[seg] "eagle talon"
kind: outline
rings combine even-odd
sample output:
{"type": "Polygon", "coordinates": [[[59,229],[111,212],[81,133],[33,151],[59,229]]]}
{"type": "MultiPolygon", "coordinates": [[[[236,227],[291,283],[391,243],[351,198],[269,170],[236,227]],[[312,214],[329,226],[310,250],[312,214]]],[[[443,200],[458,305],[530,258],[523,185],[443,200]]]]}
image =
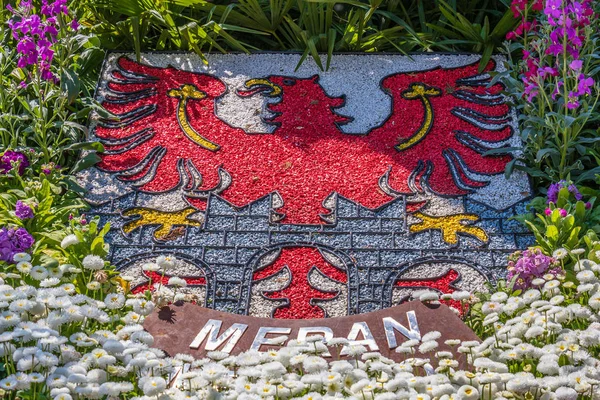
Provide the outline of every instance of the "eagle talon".
{"type": "Polygon", "coordinates": [[[475,214],[459,214],[443,216],[431,216],[418,212],[411,214],[416,218],[421,219],[421,222],[414,224],[410,226],[410,232],[415,233],[436,229],[441,230],[443,239],[446,243],[453,244],[459,243],[457,233],[464,233],[475,237],[485,243],[489,242],[489,237],[482,228],[470,225],[468,221],[476,221],[480,218],[475,214]]]}
{"type": "Polygon", "coordinates": [[[145,226],[153,225],[158,226],[153,233],[155,239],[165,241],[175,239],[171,236],[177,231],[176,227],[195,226],[201,226],[203,221],[188,218],[199,210],[189,207],[178,211],[170,212],[144,208],[134,208],[127,210],[122,213],[123,216],[132,216],[137,215],[141,217],[126,223],[123,227],[123,232],[127,234],[131,233],[136,229],[145,226]]]}

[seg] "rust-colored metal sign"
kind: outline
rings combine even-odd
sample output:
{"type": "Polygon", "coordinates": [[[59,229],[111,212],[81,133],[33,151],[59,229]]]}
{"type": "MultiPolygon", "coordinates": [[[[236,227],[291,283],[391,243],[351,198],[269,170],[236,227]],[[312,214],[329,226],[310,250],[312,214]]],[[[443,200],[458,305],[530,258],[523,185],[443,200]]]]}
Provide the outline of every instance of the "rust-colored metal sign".
{"type": "MultiPolygon", "coordinates": [[[[154,345],[171,355],[186,353],[202,359],[207,352],[217,350],[226,352],[234,355],[249,350],[263,351],[284,346],[287,341],[293,339],[303,340],[312,335],[320,335],[327,339],[335,337],[347,338],[350,345],[363,345],[370,351],[377,351],[390,358],[399,361],[406,359],[406,354],[399,354],[394,350],[404,342],[411,339],[420,340],[427,333],[437,330],[440,334],[438,350],[454,350],[443,342],[449,339],[480,340],[446,305],[428,305],[414,301],[383,310],[351,316],[324,319],[294,320],[260,318],[227,313],[205,308],[189,303],[166,306],[146,319],[144,326],[155,338],[154,345]]],[[[341,348],[342,356],[348,353],[348,348],[341,348]]],[[[330,354],[337,355],[340,349],[332,350],[330,354]]]]}

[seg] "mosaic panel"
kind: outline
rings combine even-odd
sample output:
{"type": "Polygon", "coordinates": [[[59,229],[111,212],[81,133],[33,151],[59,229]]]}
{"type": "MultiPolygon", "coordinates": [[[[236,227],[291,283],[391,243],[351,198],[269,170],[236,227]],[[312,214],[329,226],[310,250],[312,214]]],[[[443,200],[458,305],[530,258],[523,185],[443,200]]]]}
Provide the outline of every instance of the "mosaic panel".
{"type": "Polygon", "coordinates": [[[138,63],[132,54],[110,53],[105,60],[96,97],[114,117],[94,116],[90,136],[106,147],[98,167],[79,176],[94,207],[92,212],[110,224],[111,259],[122,272],[134,277],[134,291],[152,290],[157,283],[166,284],[170,276],[182,276],[188,283],[187,291],[207,307],[235,313],[278,318],[320,318],[365,313],[409,301],[415,290],[429,289],[444,293],[465,289],[481,289],[503,275],[507,254],[534,241],[511,217],[523,210],[531,191],[527,176],[517,171],[507,178],[503,172],[515,153],[488,150],[519,147],[515,110],[507,104],[502,84],[492,82],[493,72],[502,70],[502,59],[494,58],[480,72],[478,56],[450,54],[400,55],[337,55],[327,73],[308,61],[296,70],[299,54],[211,55],[207,66],[196,55],[185,53],[146,53],[138,63]],[[177,267],[166,276],[142,270],[142,265],[164,253],[178,258],[177,267]]]}

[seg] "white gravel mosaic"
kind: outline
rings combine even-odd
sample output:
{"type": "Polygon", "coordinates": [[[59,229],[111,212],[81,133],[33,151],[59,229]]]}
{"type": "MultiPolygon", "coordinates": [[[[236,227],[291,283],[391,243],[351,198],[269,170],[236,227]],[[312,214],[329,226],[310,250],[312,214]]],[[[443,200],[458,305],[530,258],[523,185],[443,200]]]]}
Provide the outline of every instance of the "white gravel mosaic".
{"type": "MultiPolygon", "coordinates": [[[[314,265],[304,279],[310,288],[335,296],[329,299],[304,299],[306,304],[317,305],[327,318],[371,311],[404,301],[423,287],[395,286],[396,281],[427,280],[431,282],[453,269],[459,276],[451,289],[485,290],[486,284],[502,276],[508,254],[531,243],[530,234],[509,217],[522,211],[531,191],[528,176],[517,170],[507,179],[503,173],[484,175],[470,171],[459,156],[457,164],[449,167],[456,182],[486,182],[483,186],[465,195],[438,196],[425,186],[423,190],[413,190],[417,178],[431,174],[432,163],[416,173],[409,185],[414,194],[399,194],[384,175],[368,194],[389,195],[389,202],[377,209],[370,209],[333,192],[318,199],[330,213],[322,217],[324,225],[304,225],[279,222],[287,205],[285,195],[275,192],[244,205],[228,203],[225,194],[235,178],[219,165],[220,186],[211,192],[190,196],[189,186],[202,187],[202,173],[180,158],[177,168],[184,178],[174,190],[150,192],[139,190],[110,173],[92,169],[79,173],[78,180],[88,191],[86,197],[96,207],[91,211],[113,226],[107,238],[111,245],[111,259],[123,273],[133,277],[132,286],[139,286],[147,281],[141,270],[142,264],[152,261],[156,254],[171,253],[179,259],[177,266],[167,275],[188,278],[204,278],[206,283],[187,287],[184,291],[196,295],[201,304],[224,311],[271,318],[277,309],[299,306],[286,298],[274,299],[267,295],[288,289],[295,270],[293,263],[265,279],[253,280],[253,274],[276,261],[284,248],[317,248],[324,260],[346,275],[347,283],[337,282],[314,265]],[[425,205],[419,209],[411,209],[417,202],[425,205]]],[[[394,115],[392,96],[381,87],[382,79],[395,74],[464,67],[478,62],[479,55],[423,53],[411,56],[375,54],[367,55],[343,54],[334,56],[329,71],[321,71],[310,58],[295,70],[300,54],[209,54],[207,65],[192,53],[142,53],[141,64],[211,75],[226,84],[226,92],[215,100],[214,113],[219,120],[250,135],[274,135],[277,128],[265,120],[276,115],[267,106],[282,100],[276,97],[239,95],[239,90],[248,90],[248,82],[278,75],[303,79],[314,77],[328,97],[345,97],[345,103],[334,112],[353,118],[351,122],[338,127],[343,133],[364,135],[381,126],[394,115]]],[[[470,137],[472,147],[520,147],[516,112],[512,110],[502,116],[485,118],[470,109],[454,108],[451,113],[485,134],[508,127],[513,136],[497,142],[470,137]]],[[[118,61],[122,56],[134,61],[134,54],[112,52],[107,55],[96,97],[101,102],[115,96],[108,91],[108,80],[121,79],[124,85],[145,85],[143,76],[119,70],[118,61]]],[[[182,131],[188,118],[183,99],[186,82],[179,82],[164,95],[181,97],[184,110],[173,110],[182,131]]],[[[406,119],[427,121],[427,102],[422,94],[418,115],[403,115],[406,119]]],[[[503,95],[485,95],[478,98],[486,104],[505,101],[503,95]]],[[[139,164],[124,172],[131,174],[153,168],[139,164]]],[[[494,56],[496,71],[503,71],[503,58],[494,56]]],[[[100,121],[97,116],[91,122],[91,140],[100,121]]],[[[149,174],[136,183],[139,187],[155,178],[149,174]]],[[[323,171],[322,184],[328,184],[327,171],[323,171]]],[[[443,152],[449,166],[452,153],[443,152]]],[[[285,185],[304,185],[291,179],[285,185]]],[[[251,144],[240,152],[252,151],[251,144]]],[[[110,132],[118,137],[119,129],[110,132]]]]}

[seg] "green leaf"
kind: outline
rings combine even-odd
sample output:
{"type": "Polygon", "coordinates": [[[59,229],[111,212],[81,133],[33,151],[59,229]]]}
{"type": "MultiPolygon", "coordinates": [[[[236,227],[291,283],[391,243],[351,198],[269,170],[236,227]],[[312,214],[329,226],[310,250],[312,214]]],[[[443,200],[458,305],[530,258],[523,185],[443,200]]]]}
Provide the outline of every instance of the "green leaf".
{"type": "Polygon", "coordinates": [[[101,161],[101,158],[94,152],[92,152],[87,154],[78,160],[72,169],[70,174],[73,174],[91,167],[101,161]]]}
{"type": "Polygon", "coordinates": [[[58,266],[59,262],[55,259],[47,255],[42,253],[40,257],[40,261],[44,267],[49,268],[53,268],[58,266]]]}
{"type": "Polygon", "coordinates": [[[583,222],[584,220],[586,209],[585,210],[585,205],[582,201],[578,201],[575,206],[575,219],[576,217],[578,221],[583,222]]]}
{"type": "Polygon", "coordinates": [[[551,225],[547,226],[545,235],[549,238],[554,242],[555,242],[558,240],[559,234],[558,228],[554,225],[551,225]]]}
{"type": "Polygon", "coordinates": [[[136,54],[136,58],[137,62],[141,62],[141,51],[140,30],[140,26],[139,22],[140,20],[138,16],[132,16],[129,20],[131,24],[131,28],[133,35],[132,40],[133,38],[134,49],[136,54]]]}
{"type": "Polygon", "coordinates": [[[509,179],[515,167],[517,161],[518,161],[516,158],[508,162],[505,168],[505,176],[508,180],[509,179]]]}
{"type": "Polygon", "coordinates": [[[561,231],[563,231],[563,234],[569,232],[573,227],[575,223],[575,217],[572,215],[568,215],[568,216],[564,218],[562,222],[561,231]]]}
{"type": "Polygon", "coordinates": [[[67,97],[69,103],[73,103],[73,102],[78,96],[80,92],[80,82],[78,76],[72,70],[68,69],[64,69],[61,71],[60,82],[60,86],[62,91],[67,97]]]}
{"type": "Polygon", "coordinates": [[[482,156],[486,156],[500,154],[507,154],[515,151],[522,150],[522,148],[518,147],[498,147],[500,148],[495,148],[488,150],[483,153],[482,152],[482,156]]]}
{"type": "Polygon", "coordinates": [[[100,152],[104,151],[104,146],[99,142],[81,142],[79,143],[74,143],[68,146],[62,148],[63,151],[76,150],[91,150],[100,152]]]}
{"type": "Polygon", "coordinates": [[[568,239],[565,243],[565,247],[569,249],[573,249],[576,248],[580,241],[578,236],[581,229],[581,227],[575,227],[571,232],[568,239]]]}

